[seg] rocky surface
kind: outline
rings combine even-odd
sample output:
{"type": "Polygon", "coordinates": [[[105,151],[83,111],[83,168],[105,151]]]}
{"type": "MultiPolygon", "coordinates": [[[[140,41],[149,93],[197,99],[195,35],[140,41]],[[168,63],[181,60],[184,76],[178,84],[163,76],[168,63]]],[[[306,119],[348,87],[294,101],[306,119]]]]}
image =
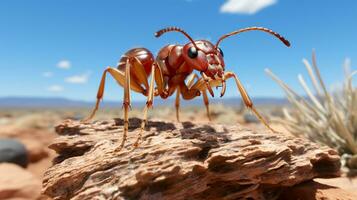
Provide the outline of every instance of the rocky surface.
{"type": "Polygon", "coordinates": [[[157,121],[150,121],[143,135],[143,141],[138,148],[133,149],[132,145],[136,138],[139,131],[140,119],[130,119],[130,130],[125,148],[121,152],[114,151],[121,141],[123,120],[98,121],[94,123],[84,124],[69,120],[65,121],[56,128],[57,132],[60,136],[49,146],[60,155],[54,160],[54,165],[45,172],[43,183],[43,193],[51,198],[62,199],[136,199],[235,199],[243,198],[260,199],[270,199],[278,197],[284,189],[315,177],[335,177],[340,175],[340,162],[339,157],[335,151],[326,147],[320,147],[304,140],[280,134],[276,134],[266,131],[251,131],[238,126],[229,126],[212,124],[172,123],[157,121]]]}
{"type": "Polygon", "coordinates": [[[17,165],[8,163],[2,163],[0,166],[0,199],[4,200],[7,199],[16,199],[21,200],[21,199],[25,200],[38,199],[40,198],[41,185],[41,181],[35,177],[29,172],[17,165]]]}
{"type": "Polygon", "coordinates": [[[325,184],[314,181],[308,181],[286,189],[281,193],[279,199],[277,200],[353,200],[357,199],[357,196],[353,192],[330,185],[325,184]]]}
{"type": "MultiPolygon", "coordinates": [[[[345,176],[349,174],[345,174],[340,177],[330,179],[326,179],[318,178],[313,180],[324,185],[330,186],[333,190],[337,190],[337,189],[345,191],[343,193],[349,193],[349,196],[353,196],[352,200],[353,199],[357,199],[357,177],[355,176],[345,176]]],[[[349,199],[347,198],[338,198],[341,199],[349,199]]],[[[339,194],[343,194],[340,191],[339,194]]]]}

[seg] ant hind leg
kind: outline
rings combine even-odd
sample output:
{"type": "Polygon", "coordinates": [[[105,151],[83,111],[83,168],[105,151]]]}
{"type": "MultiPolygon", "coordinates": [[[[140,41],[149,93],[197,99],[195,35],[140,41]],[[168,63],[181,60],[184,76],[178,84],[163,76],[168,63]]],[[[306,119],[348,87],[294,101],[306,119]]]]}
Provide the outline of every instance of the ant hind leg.
{"type": "MultiPolygon", "coordinates": [[[[138,147],[142,136],[142,133],[144,129],[147,122],[147,117],[148,109],[152,107],[154,94],[154,88],[155,78],[157,77],[161,77],[162,79],[162,74],[157,74],[158,72],[162,72],[155,69],[159,67],[154,63],[153,65],[152,63],[151,74],[151,79],[149,85],[147,99],[146,104],[143,111],[143,119],[141,124],[141,128],[138,136],[137,139],[133,145],[134,147],[134,149],[138,147]]],[[[162,82],[157,80],[156,82],[162,82]]],[[[157,87],[162,87],[161,85],[157,87]]]]}

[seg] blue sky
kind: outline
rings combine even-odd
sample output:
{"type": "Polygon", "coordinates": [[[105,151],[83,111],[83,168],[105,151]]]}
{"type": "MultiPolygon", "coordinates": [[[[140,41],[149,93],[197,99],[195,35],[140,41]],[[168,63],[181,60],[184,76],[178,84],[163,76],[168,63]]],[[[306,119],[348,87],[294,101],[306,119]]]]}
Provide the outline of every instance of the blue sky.
{"type": "MultiPolygon", "coordinates": [[[[222,8],[227,1],[181,0],[157,0],[153,1],[143,0],[128,1],[60,0],[56,1],[24,0],[0,1],[0,22],[1,26],[0,37],[0,97],[11,96],[65,97],[73,99],[94,100],[102,73],[106,66],[115,66],[120,56],[133,47],[143,46],[155,53],[164,45],[170,43],[184,43],[188,41],[178,33],[168,34],[158,39],[153,36],[154,32],[166,26],[178,26],[184,29],[195,39],[208,39],[215,42],[219,36],[237,29],[250,26],[262,26],[270,28],[284,35],[292,44],[291,48],[287,48],[274,38],[262,32],[249,32],[225,40],[221,46],[225,55],[226,68],[237,73],[252,97],[283,97],[283,92],[263,71],[268,67],[298,91],[302,92],[296,77],[299,73],[306,74],[301,59],[310,58],[311,50],[315,48],[323,77],[329,85],[341,80],[343,76],[342,64],[346,56],[352,60],[352,69],[356,69],[354,63],[357,59],[357,1],[351,0],[338,1],[334,0],[257,0],[258,4],[238,6],[234,0],[222,8]]],[[[104,100],[121,100],[123,91],[108,75],[104,100]]],[[[233,81],[228,82],[227,96],[239,96],[233,81]]],[[[132,99],[143,100],[143,96],[132,93],[132,99]]]]}

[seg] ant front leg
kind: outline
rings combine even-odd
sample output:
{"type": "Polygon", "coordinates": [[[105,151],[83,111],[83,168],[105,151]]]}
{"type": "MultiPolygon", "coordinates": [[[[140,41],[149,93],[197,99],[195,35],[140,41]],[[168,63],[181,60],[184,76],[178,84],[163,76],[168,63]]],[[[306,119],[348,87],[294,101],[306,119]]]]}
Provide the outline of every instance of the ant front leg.
{"type": "Polygon", "coordinates": [[[208,97],[207,92],[208,91],[204,90],[202,92],[204,104],[205,104],[207,116],[210,122],[211,121],[212,121],[210,114],[209,105],[209,101],[208,97]]]}
{"type": "Polygon", "coordinates": [[[180,94],[180,89],[181,88],[177,87],[176,94],[175,104],[176,112],[176,118],[179,123],[180,121],[179,113],[180,107],[180,98],[181,92],[180,94]]]}
{"type": "MultiPolygon", "coordinates": [[[[180,121],[179,117],[180,103],[180,97],[181,93],[180,91],[180,87],[177,87],[176,92],[175,106],[176,110],[176,117],[178,122],[180,121]]],[[[193,73],[194,74],[192,74],[188,77],[187,84],[188,88],[191,88],[194,83],[195,78],[197,78],[197,75],[193,73]]]]}
{"type": "Polygon", "coordinates": [[[213,120],[211,118],[209,106],[209,101],[207,93],[208,87],[213,87],[211,86],[217,83],[213,83],[212,80],[207,84],[207,83],[203,78],[199,78],[194,84],[190,84],[190,89],[197,89],[201,91],[202,92],[203,100],[204,103],[206,108],[206,113],[209,120],[209,121],[213,120]]]}
{"type": "Polygon", "coordinates": [[[181,83],[178,87],[180,88],[180,91],[182,95],[183,99],[188,100],[190,100],[196,97],[201,95],[201,94],[200,90],[193,88],[189,89],[186,85],[185,83],[181,83]]]}
{"type": "Polygon", "coordinates": [[[267,128],[273,132],[277,132],[275,130],[271,128],[263,116],[257,111],[252,102],[248,94],[244,88],[238,77],[235,73],[231,72],[226,72],[224,75],[225,79],[234,78],[238,89],[242,97],[245,106],[252,110],[253,112],[257,117],[266,127],[267,128]]]}
{"type": "MultiPolygon", "coordinates": [[[[206,109],[207,116],[210,122],[212,120],[210,114],[209,103],[208,94],[207,96],[207,91],[208,89],[206,88],[204,89],[200,90],[202,94],[203,98],[203,101],[205,105],[206,109]]],[[[193,76],[191,80],[190,78],[188,82],[188,86],[190,89],[194,89],[197,87],[193,88],[193,85],[197,85],[193,82],[194,80],[194,79],[198,77],[197,74],[193,74],[193,76]]],[[[196,83],[199,82],[203,81],[202,77],[201,79],[198,79],[196,83]]],[[[205,85],[206,87],[210,87],[210,86],[205,83],[205,85]]]]}

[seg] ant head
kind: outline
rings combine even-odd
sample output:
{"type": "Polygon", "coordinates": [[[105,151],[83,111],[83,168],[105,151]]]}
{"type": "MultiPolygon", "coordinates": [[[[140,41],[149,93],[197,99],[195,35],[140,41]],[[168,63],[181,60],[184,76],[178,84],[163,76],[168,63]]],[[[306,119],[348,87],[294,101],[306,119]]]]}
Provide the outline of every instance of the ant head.
{"type": "Polygon", "coordinates": [[[224,71],[225,64],[223,58],[223,51],[219,48],[214,45],[209,41],[205,40],[200,40],[194,41],[186,32],[179,28],[175,27],[169,27],[156,32],[155,36],[158,37],[167,32],[175,31],[183,34],[191,41],[185,45],[182,50],[182,54],[185,61],[188,65],[193,67],[194,69],[199,71],[204,74],[213,79],[222,78],[224,71]]]}
{"type": "Polygon", "coordinates": [[[218,40],[215,46],[211,42],[204,40],[200,40],[194,41],[186,32],[179,28],[175,27],[169,27],[156,32],[155,36],[158,37],[167,32],[175,31],[183,34],[191,41],[183,47],[183,56],[186,62],[195,69],[199,71],[209,77],[213,79],[222,78],[224,72],[224,68],[223,51],[219,48],[219,44],[226,38],[243,32],[255,30],[266,32],[276,37],[281,41],[287,46],[289,47],[290,45],[289,41],[284,38],[277,33],[269,29],[261,27],[250,27],[238,30],[224,35],[218,39],[218,40]]]}
{"type": "Polygon", "coordinates": [[[225,66],[223,56],[223,52],[220,48],[216,48],[210,41],[204,40],[198,40],[193,43],[191,42],[184,45],[182,52],[186,63],[190,66],[199,71],[202,72],[209,77],[213,79],[223,78],[222,77],[224,73],[224,68],[225,66]]]}

